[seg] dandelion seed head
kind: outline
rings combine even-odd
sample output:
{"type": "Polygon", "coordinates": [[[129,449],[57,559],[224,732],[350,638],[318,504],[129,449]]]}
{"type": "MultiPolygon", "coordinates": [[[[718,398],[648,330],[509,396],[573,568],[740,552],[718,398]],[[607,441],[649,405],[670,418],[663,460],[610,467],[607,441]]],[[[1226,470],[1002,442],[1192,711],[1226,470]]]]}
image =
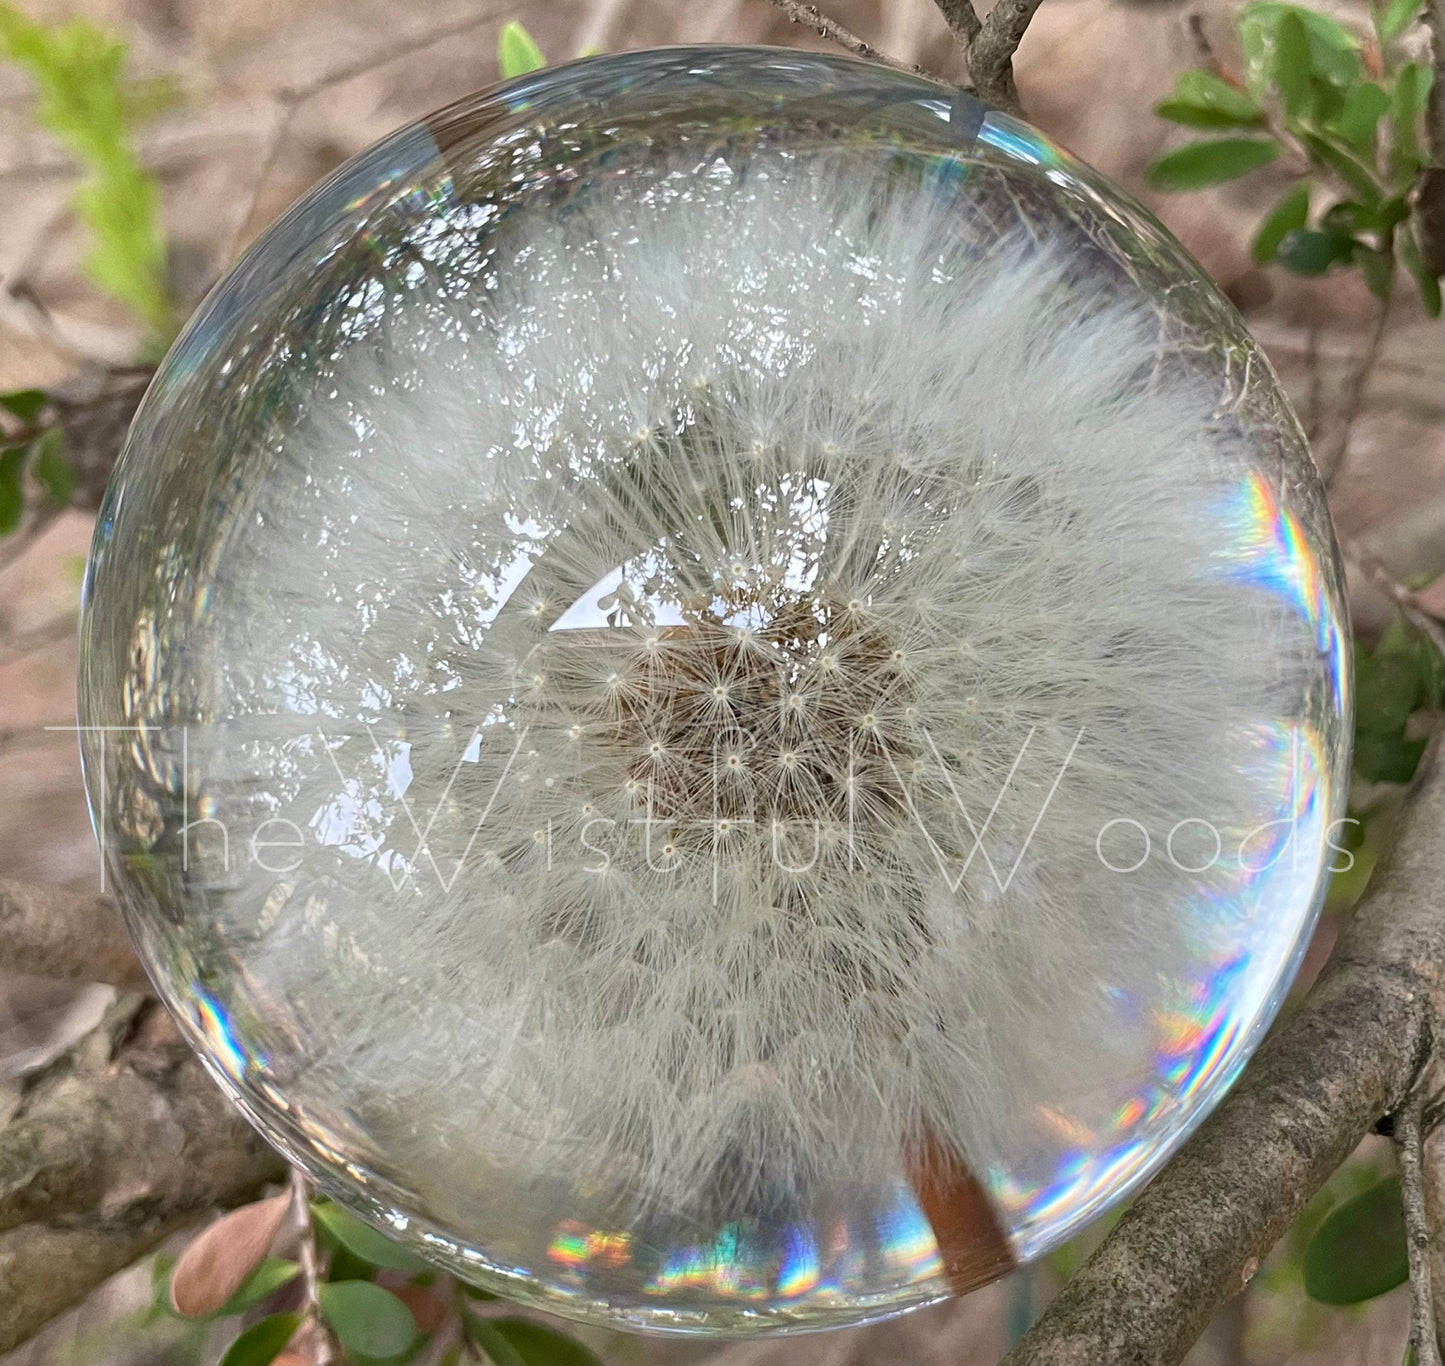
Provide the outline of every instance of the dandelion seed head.
{"type": "MultiPolygon", "coordinates": [[[[338,238],[229,299],[246,329],[197,328],[181,354],[224,334],[232,369],[166,370],[137,427],[118,503],[88,616],[88,722],[197,720],[184,753],[151,731],[105,747],[114,849],[139,856],[121,872],[178,1000],[217,986],[247,1066],[236,1087],[337,1181],[365,1187],[490,1264],[524,1268],[571,1300],[673,1310],[746,1304],[747,1241],[781,1228],[822,1267],[796,1318],[865,1316],[948,1288],[911,1154],[936,1147],[969,1171],[1010,1255],[1036,1256],[1153,1168],[1234,1072],[1278,996],[1315,902],[1344,729],[1338,593],[1323,512],[1289,408],[1232,311],[1153,224],[1049,148],[1029,162],[1006,148],[997,114],[964,138],[933,85],[864,119],[767,116],[768,138],[677,120],[635,146],[626,113],[652,86],[619,90],[605,139],[580,105],[556,147],[508,109],[420,178],[386,180],[338,238]],[[234,852],[286,819],[303,835],[285,878],[193,838],[185,870],[170,867],[195,808],[176,792],[200,773],[234,852]],[[1167,858],[1167,832],[1197,816],[1234,848],[1256,827],[1293,832],[1264,871],[1185,871],[1167,858]],[[567,1270],[548,1256],[557,1229],[582,1218],[594,1231],[697,1257],[567,1270]],[[1121,839],[1135,821],[1154,841],[1136,872],[1121,839]],[[878,1230],[916,1228],[917,1264],[878,1230]]],[[[760,1322],[782,1303],[777,1274],[757,1275],[760,1322]]],[[[829,81],[893,81],[842,63],[829,81]]]]}

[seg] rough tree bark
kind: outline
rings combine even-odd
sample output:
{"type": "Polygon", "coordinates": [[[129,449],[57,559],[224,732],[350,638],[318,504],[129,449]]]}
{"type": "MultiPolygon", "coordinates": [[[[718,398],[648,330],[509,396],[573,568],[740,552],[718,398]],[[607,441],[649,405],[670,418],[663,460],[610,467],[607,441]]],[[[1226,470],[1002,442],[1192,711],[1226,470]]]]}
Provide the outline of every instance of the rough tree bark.
{"type": "Polygon", "coordinates": [[[24,1341],[54,1316],[82,1300],[98,1284],[154,1248],[167,1235],[209,1211],[248,1201],[267,1183],[285,1178],[286,1164],[225,1099],[157,1003],[136,993],[120,997],[98,1026],[53,1065],[29,1079],[19,1107],[0,1134],[0,1353],[24,1341]]]}

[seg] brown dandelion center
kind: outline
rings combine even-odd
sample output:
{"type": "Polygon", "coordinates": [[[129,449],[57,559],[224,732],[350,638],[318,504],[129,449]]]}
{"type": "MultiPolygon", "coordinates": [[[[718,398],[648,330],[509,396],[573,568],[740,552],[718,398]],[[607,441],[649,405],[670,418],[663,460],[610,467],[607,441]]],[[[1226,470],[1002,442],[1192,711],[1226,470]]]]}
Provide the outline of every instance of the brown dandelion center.
{"type": "MultiPolygon", "coordinates": [[[[587,645],[607,652],[591,671],[602,686],[578,689],[590,742],[625,758],[625,788],[635,805],[668,822],[658,833],[684,847],[699,847],[747,822],[765,841],[779,825],[833,833],[861,820],[903,810],[900,776],[911,770],[915,752],[911,687],[902,650],[887,623],[872,615],[860,598],[729,586],[707,606],[687,609],[685,624],[648,628],[640,639],[628,630],[589,631],[587,645]]],[[[553,650],[583,645],[575,638],[553,650]]]]}

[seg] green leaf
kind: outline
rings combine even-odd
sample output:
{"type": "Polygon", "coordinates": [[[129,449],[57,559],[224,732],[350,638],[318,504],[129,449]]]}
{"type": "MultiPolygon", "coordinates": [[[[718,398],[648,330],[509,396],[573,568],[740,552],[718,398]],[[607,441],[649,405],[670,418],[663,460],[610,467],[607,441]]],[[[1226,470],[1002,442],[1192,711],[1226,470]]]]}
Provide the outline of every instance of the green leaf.
{"type": "MultiPolygon", "coordinates": [[[[1430,318],[1441,317],[1442,303],[1440,280],[1429,270],[1411,230],[1407,229],[1398,234],[1397,244],[1400,261],[1415,281],[1420,292],[1423,304],[1430,318]]],[[[0,524],[0,534],[3,534],[3,524],[0,524]]]]}
{"type": "Polygon", "coordinates": [[[1308,55],[1305,71],[1340,89],[1346,89],[1360,79],[1362,72],[1359,40],[1342,26],[1319,11],[1269,0],[1247,6],[1239,14],[1237,25],[1245,58],[1246,85],[1259,96],[1277,84],[1278,28],[1286,16],[1292,16],[1303,28],[1307,41],[1308,55]]]}
{"type": "Polygon", "coordinates": [[[1402,66],[1396,75],[1390,95],[1390,115],[1393,137],[1391,160],[1397,178],[1410,178],[1421,162],[1419,151],[1418,124],[1427,104],[1433,73],[1429,67],[1414,61],[1402,66]]]}
{"type": "Polygon", "coordinates": [[[521,1366],[603,1366],[601,1360],[587,1347],[573,1338],[544,1325],[520,1318],[500,1318],[483,1321],[512,1348],[521,1366]]]}
{"type": "Polygon", "coordinates": [[[44,391],[37,389],[23,389],[0,394],[0,407],[28,425],[34,423],[48,401],[48,396],[44,391]]]}
{"type": "Polygon", "coordinates": [[[1359,267],[1371,293],[1383,302],[1391,297],[1393,282],[1393,261],[1391,257],[1360,242],[1354,242],[1353,263],[1359,267]]]}
{"type": "Polygon", "coordinates": [[[1323,136],[1301,131],[1298,136],[1315,161],[1337,174],[1366,207],[1377,208],[1384,196],[1371,171],[1355,159],[1352,154],[1323,136]]]}
{"type": "Polygon", "coordinates": [[[1332,853],[1330,860],[1331,877],[1329,882],[1326,906],[1326,914],[1343,914],[1355,906],[1366,889],[1379,859],[1382,841],[1381,827],[1390,824],[1377,813],[1364,819],[1357,818],[1352,812],[1344,821],[1333,828],[1328,838],[1332,853]]]}
{"type": "Polygon", "coordinates": [[[152,1260],[150,1265],[151,1283],[151,1300],[141,1319],[142,1326],[148,1326],[167,1317],[175,1317],[170,1307],[169,1284],[171,1275],[177,1260],[175,1256],[158,1252],[152,1260]]]}
{"type": "Polygon", "coordinates": [[[1427,739],[1408,740],[1402,734],[1390,736],[1361,735],[1356,738],[1354,750],[1354,770],[1362,779],[1374,783],[1407,784],[1413,778],[1427,745],[1427,739]]]}
{"type": "Polygon", "coordinates": [[[495,1366],[527,1366],[525,1359],[506,1337],[495,1329],[491,1320],[482,1319],[463,1310],[462,1317],[467,1337],[489,1360],[495,1366]]]}
{"type": "Polygon", "coordinates": [[[321,1311],[348,1355],[377,1359],[398,1357],[409,1350],[419,1335],[415,1320],[406,1305],[388,1290],[370,1281],[353,1280],[325,1283],[318,1287],[321,1311]]]}
{"type": "Polygon", "coordinates": [[[1288,191],[1264,220],[1257,232],[1252,245],[1253,259],[1260,264],[1265,264],[1274,259],[1278,246],[1286,234],[1303,228],[1307,220],[1310,200],[1310,187],[1308,181],[1301,181],[1288,191]]]}
{"type": "Polygon", "coordinates": [[[76,474],[64,452],[63,434],[60,428],[53,426],[45,430],[33,445],[33,456],[30,473],[43,488],[51,505],[56,508],[63,508],[69,505],[76,486],[76,474]]]}
{"type": "Polygon", "coordinates": [[[1174,99],[1166,99],[1156,104],[1155,112],[1159,117],[1179,125],[1204,130],[1256,125],[1258,120],[1240,120],[1216,110],[1174,99]]]}
{"type": "Polygon", "coordinates": [[[376,1230],[336,1203],[329,1201],[316,1201],[312,1207],[313,1215],[320,1226],[340,1245],[369,1265],[414,1273],[426,1271],[430,1265],[410,1250],[376,1230]]]}
{"type": "Polygon", "coordinates": [[[1409,1279],[1404,1217],[1399,1178],[1390,1176],[1333,1210],[1317,1230],[1303,1257],[1304,1288],[1313,1299],[1326,1304],[1347,1305],[1367,1300],[1391,1290],[1409,1279]]]}
{"type": "Polygon", "coordinates": [[[1274,35],[1274,78],[1281,95],[1287,120],[1297,120],[1311,113],[1313,102],[1310,78],[1312,74],[1309,38],[1298,11],[1291,9],[1279,16],[1274,35]]]}
{"type": "Polygon", "coordinates": [[[235,1292],[210,1318],[220,1318],[240,1314],[256,1306],[300,1274],[301,1268],[297,1262],[270,1256],[264,1258],[235,1292]]]}
{"type": "Polygon", "coordinates": [[[1406,729],[1410,716],[1421,706],[1439,708],[1445,688],[1445,664],[1430,638],[1408,625],[1403,616],[1397,614],[1370,654],[1355,644],[1356,709],[1355,768],[1359,776],[1370,782],[1405,783],[1412,778],[1428,741],[1407,737],[1406,729]]]}
{"type": "Polygon", "coordinates": [[[231,1343],[221,1358],[219,1366],[269,1366],[290,1340],[302,1322],[300,1313],[288,1312],[271,1315],[250,1326],[231,1343]]]}
{"type": "Polygon", "coordinates": [[[0,536],[11,534],[20,526],[24,511],[24,498],[22,477],[26,448],[22,445],[0,449],[0,536]]]}
{"type": "Polygon", "coordinates": [[[1397,611],[1376,646],[1372,658],[1377,663],[1398,661],[1413,669],[1419,684],[1419,691],[1414,700],[1414,705],[1439,706],[1445,686],[1445,663],[1431,638],[1423,631],[1413,626],[1403,614],[1397,611]]]}
{"type": "Polygon", "coordinates": [[[1353,87],[1346,93],[1341,113],[1333,122],[1338,135],[1351,149],[1372,161],[1379,121],[1390,106],[1390,97],[1380,85],[1367,81],[1353,87]]]}
{"type": "Polygon", "coordinates": [[[1388,43],[1397,37],[1419,17],[1424,9],[1423,0],[1392,0],[1384,6],[1371,5],[1372,17],[1381,43],[1388,43]]]}
{"type": "Polygon", "coordinates": [[[1274,140],[1254,139],[1221,139],[1195,143],[1161,157],[1148,170],[1148,181],[1157,189],[1174,192],[1194,190],[1236,178],[1273,161],[1279,155],[1280,147],[1274,140]]]}
{"type": "Polygon", "coordinates": [[[1422,632],[1417,632],[1415,639],[1419,673],[1422,685],[1422,704],[1439,711],[1445,705],[1445,659],[1433,640],[1422,632]]]}
{"type": "Polygon", "coordinates": [[[1173,97],[1155,107],[1160,116],[1182,125],[1200,128],[1243,127],[1260,126],[1266,121],[1265,111],[1249,94],[1212,73],[1200,70],[1191,70],[1179,75],[1173,97]]]}
{"type": "Polygon", "coordinates": [[[1331,205],[1321,218],[1321,227],[1330,231],[1347,236],[1378,230],[1382,225],[1379,215],[1375,211],[1353,201],[1345,200],[1331,205]]]}
{"type": "Polygon", "coordinates": [[[1407,721],[1420,703],[1424,681],[1420,657],[1413,648],[1398,642],[1409,638],[1398,618],[1371,654],[1367,654],[1357,642],[1354,651],[1356,694],[1356,737],[1393,738],[1402,735],[1407,721]]]}
{"type": "Polygon", "coordinates": [[[127,306],[157,334],[168,335],[174,323],[156,181],[137,159],[130,132],[131,110],[122,79],[126,47],[82,18],[51,26],[30,19],[5,0],[0,0],[0,56],[8,56],[28,71],[39,95],[34,118],[66,146],[86,173],[72,203],[92,239],[83,266],[95,282],[127,306]]]}
{"type": "Polygon", "coordinates": [[[327,1261],[324,1279],[335,1281],[359,1279],[369,1279],[374,1275],[376,1268],[333,1240],[325,1239],[330,1246],[330,1256],[327,1261]]]}
{"type": "Polygon", "coordinates": [[[498,66],[502,79],[508,80],[546,66],[546,59],[536,42],[520,23],[514,20],[506,23],[500,31],[498,43],[498,66]]]}
{"type": "Polygon", "coordinates": [[[1278,245],[1275,259],[1293,273],[1309,277],[1322,276],[1334,264],[1351,260],[1356,245],[1349,236],[1328,230],[1312,229],[1296,229],[1286,233],[1278,245]]]}

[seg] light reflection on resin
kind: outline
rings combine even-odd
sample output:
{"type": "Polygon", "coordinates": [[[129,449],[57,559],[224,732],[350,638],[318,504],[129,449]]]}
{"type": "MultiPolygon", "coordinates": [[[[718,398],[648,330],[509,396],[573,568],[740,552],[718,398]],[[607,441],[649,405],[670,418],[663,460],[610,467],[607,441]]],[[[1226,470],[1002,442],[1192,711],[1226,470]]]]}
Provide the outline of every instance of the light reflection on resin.
{"type": "Polygon", "coordinates": [[[155,377],[102,510],[85,588],[81,712],[86,774],[109,872],[155,983],[216,1078],[274,1142],[365,1218],[479,1285],[583,1319],[665,1331],[743,1335],[861,1323],[963,1292],[1055,1247],[1154,1173],[1223,1093],[1268,1027],[1306,942],[1340,838],[1351,704],[1339,573],[1321,491],[1281,389],[1232,308],[1148,214],[1031,129],[941,85],[842,59],[761,49],[686,49],[599,59],[536,74],[433,115],[354,159],[295,206],[208,299],[155,377]]]}

